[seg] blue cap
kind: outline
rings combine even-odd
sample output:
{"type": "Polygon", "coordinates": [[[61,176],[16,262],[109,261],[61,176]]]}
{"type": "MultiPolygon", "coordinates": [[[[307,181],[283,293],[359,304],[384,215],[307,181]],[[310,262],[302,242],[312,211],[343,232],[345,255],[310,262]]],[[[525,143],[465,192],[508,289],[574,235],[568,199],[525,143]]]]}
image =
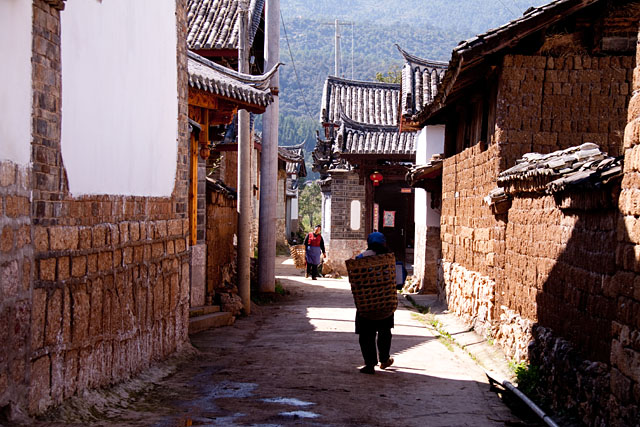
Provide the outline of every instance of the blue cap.
{"type": "Polygon", "coordinates": [[[385,245],[386,241],[385,237],[382,233],[378,232],[374,232],[368,235],[367,242],[369,244],[377,243],[378,244],[385,245]]]}

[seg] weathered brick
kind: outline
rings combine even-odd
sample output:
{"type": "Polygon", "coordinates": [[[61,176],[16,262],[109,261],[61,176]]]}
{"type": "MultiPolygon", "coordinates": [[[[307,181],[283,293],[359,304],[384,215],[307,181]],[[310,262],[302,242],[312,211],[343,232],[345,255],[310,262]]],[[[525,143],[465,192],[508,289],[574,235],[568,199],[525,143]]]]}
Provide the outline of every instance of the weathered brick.
{"type": "Polygon", "coordinates": [[[132,247],[127,247],[122,250],[122,254],[123,262],[125,266],[130,264],[133,262],[133,258],[134,250],[132,247]]]}
{"type": "Polygon", "coordinates": [[[54,404],[58,404],[62,403],[63,398],[64,394],[64,353],[51,353],[51,395],[54,404]]]}
{"type": "Polygon", "coordinates": [[[0,252],[4,252],[7,253],[12,251],[14,247],[14,232],[13,227],[7,225],[2,228],[2,232],[0,234],[0,252]]]}
{"type": "Polygon", "coordinates": [[[46,355],[37,359],[31,363],[30,373],[31,377],[31,384],[29,388],[29,411],[33,413],[41,412],[49,406],[50,402],[50,360],[49,355],[46,355]]]}
{"type": "Polygon", "coordinates": [[[57,279],[58,281],[62,281],[66,280],[70,278],[70,258],[68,257],[61,257],[57,259],[57,264],[58,274],[57,279]]]}
{"type": "Polygon", "coordinates": [[[89,334],[90,337],[96,337],[102,334],[102,328],[103,322],[102,318],[103,308],[103,282],[99,279],[95,279],[91,285],[90,290],[91,297],[90,299],[91,309],[90,313],[89,334]]]}
{"type": "Polygon", "coordinates": [[[177,219],[179,220],[172,220],[168,221],[168,232],[169,236],[173,237],[182,235],[182,220],[177,219]]]}
{"type": "Polygon", "coordinates": [[[52,227],[49,229],[50,249],[56,251],[74,250],[78,249],[79,237],[78,227],[52,227]]]}
{"type": "Polygon", "coordinates": [[[87,266],[88,274],[93,274],[97,272],[98,270],[98,254],[89,254],[87,257],[87,266]]]}
{"type": "Polygon", "coordinates": [[[62,338],[62,304],[63,306],[62,297],[62,292],[59,288],[52,291],[47,300],[47,313],[45,331],[45,345],[52,346],[60,342],[62,338]]]}
{"type": "Polygon", "coordinates": [[[43,259],[39,260],[39,276],[40,280],[47,281],[56,281],[56,258],[50,258],[48,259],[43,259]]]}
{"type": "Polygon", "coordinates": [[[65,353],[64,360],[64,397],[68,398],[72,396],[76,393],[77,389],[78,363],[78,354],[77,350],[69,350],[65,353]]]}
{"type": "Polygon", "coordinates": [[[33,230],[34,234],[34,238],[35,250],[39,252],[45,252],[49,250],[49,238],[48,229],[45,227],[35,226],[33,230]]]}
{"type": "Polygon", "coordinates": [[[83,227],[78,230],[79,236],[79,249],[88,249],[92,247],[92,232],[91,228],[83,227]]]}
{"type": "Polygon", "coordinates": [[[86,342],[88,334],[90,312],[90,301],[85,284],[73,285],[71,291],[73,309],[72,332],[72,341],[75,346],[81,346],[86,342]]]}
{"type": "Polygon", "coordinates": [[[125,243],[129,242],[130,238],[129,233],[129,224],[126,222],[124,222],[119,224],[120,243],[124,244],[125,243]]]}
{"type": "Polygon", "coordinates": [[[45,290],[41,288],[37,288],[33,290],[31,316],[31,350],[37,350],[43,347],[44,343],[46,309],[47,295],[45,290]]]}
{"type": "Polygon", "coordinates": [[[28,198],[21,196],[14,196],[10,195],[5,197],[5,212],[7,216],[13,218],[17,218],[21,216],[29,216],[29,206],[30,206],[28,198]]]}
{"type": "Polygon", "coordinates": [[[98,268],[100,272],[108,271],[113,269],[113,253],[109,251],[105,251],[98,254],[98,268]]]}
{"type": "Polygon", "coordinates": [[[14,260],[0,265],[0,294],[7,298],[9,298],[17,296],[20,285],[20,272],[18,260],[14,260]]]}
{"type": "Polygon", "coordinates": [[[20,249],[31,243],[31,227],[27,225],[23,225],[17,230],[16,239],[16,249],[20,249]]]}
{"type": "Polygon", "coordinates": [[[77,257],[72,257],[71,262],[71,277],[77,278],[85,276],[87,272],[87,256],[75,256],[77,257]]]}
{"type": "Polygon", "coordinates": [[[16,181],[16,165],[10,162],[2,161],[0,164],[0,187],[5,187],[12,186],[16,181]]]}
{"type": "Polygon", "coordinates": [[[140,240],[140,224],[137,222],[130,222],[129,225],[130,240],[132,241],[136,241],[140,240]]]}
{"type": "Polygon", "coordinates": [[[93,229],[92,243],[94,248],[101,248],[107,246],[107,235],[108,231],[106,226],[102,225],[95,226],[93,229]]]}

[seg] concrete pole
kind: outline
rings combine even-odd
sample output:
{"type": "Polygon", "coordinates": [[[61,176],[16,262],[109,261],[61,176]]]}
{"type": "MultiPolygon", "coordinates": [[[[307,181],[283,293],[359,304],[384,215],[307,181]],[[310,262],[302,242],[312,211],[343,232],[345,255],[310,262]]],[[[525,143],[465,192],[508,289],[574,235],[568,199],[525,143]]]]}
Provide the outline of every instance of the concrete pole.
{"type": "MultiPolygon", "coordinates": [[[[277,185],[279,109],[279,102],[276,90],[273,102],[267,109],[263,117],[263,141],[261,161],[260,207],[259,224],[258,257],[258,277],[259,291],[267,293],[275,292],[275,263],[276,241],[276,209],[279,189],[277,185]]],[[[265,43],[265,71],[279,63],[280,16],[280,0],[266,0],[265,43]]],[[[271,81],[271,86],[277,89],[279,85],[279,75],[277,71],[271,81]]]]}
{"type": "Polygon", "coordinates": [[[336,77],[340,77],[340,37],[339,22],[336,18],[335,23],[335,68],[334,72],[336,77]]]}
{"type": "MultiPolygon", "coordinates": [[[[237,259],[237,272],[239,296],[242,300],[245,314],[250,314],[250,255],[251,207],[251,179],[250,175],[251,161],[250,119],[248,111],[239,109],[238,114],[238,206],[238,236],[237,259]]],[[[249,74],[247,38],[248,14],[248,1],[240,1],[240,11],[239,16],[240,24],[238,58],[239,62],[238,68],[239,72],[249,74]]]]}

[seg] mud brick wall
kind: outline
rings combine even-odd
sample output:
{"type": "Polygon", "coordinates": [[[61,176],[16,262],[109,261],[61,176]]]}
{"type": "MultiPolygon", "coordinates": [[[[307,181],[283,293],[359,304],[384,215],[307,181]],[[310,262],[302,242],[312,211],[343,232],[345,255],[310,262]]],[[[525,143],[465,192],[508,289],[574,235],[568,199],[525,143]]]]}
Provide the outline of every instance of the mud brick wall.
{"type": "Polygon", "coordinates": [[[617,271],[613,283],[612,295],[617,301],[616,317],[612,328],[613,340],[611,346],[611,387],[612,395],[610,404],[612,425],[633,425],[640,417],[640,246],[640,169],[640,66],[640,45],[639,43],[636,58],[636,66],[632,85],[633,95],[629,104],[628,119],[624,137],[624,177],[618,206],[621,216],[618,225],[616,259],[617,271]]]}
{"type": "Polygon", "coordinates": [[[0,411],[12,404],[26,406],[26,399],[29,341],[29,323],[31,298],[30,290],[33,267],[33,248],[31,234],[30,170],[24,167],[20,167],[10,162],[0,162],[0,341],[3,345],[0,349],[0,411]]]}
{"type": "Polygon", "coordinates": [[[207,215],[207,290],[213,297],[217,291],[225,287],[224,279],[226,274],[230,272],[229,267],[235,263],[236,255],[234,244],[234,236],[237,231],[237,223],[238,219],[237,206],[237,201],[225,197],[221,193],[210,192],[208,196],[207,215]]]}
{"type": "MultiPolygon", "coordinates": [[[[31,290],[29,360],[26,370],[30,380],[28,403],[29,412],[36,413],[76,393],[122,380],[146,367],[153,360],[165,357],[187,345],[189,274],[188,220],[186,214],[188,167],[187,87],[186,46],[180,42],[176,53],[178,58],[179,134],[176,178],[173,195],[168,198],[106,196],[89,196],[74,198],[69,195],[60,148],[60,80],[60,12],[41,0],[36,0],[34,6],[33,80],[34,91],[32,161],[32,199],[31,214],[34,268],[31,290]]],[[[186,40],[186,13],[184,0],[176,0],[178,40],[186,40]]]]}
{"type": "Polygon", "coordinates": [[[631,93],[632,67],[635,58],[626,56],[616,57],[569,56],[558,58],[538,56],[506,55],[499,83],[496,137],[499,143],[503,143],[501,170],[512,166],[521,155],[528,152],[546,153],[578,145],[585,142],[594,142],[611,155],[622,155],[622,137],[625,124],[627,107],[631,93]]]}
{"type": "Polygon", "coordinates": [[[498,146],[493,144],[484,152],[480,143],[446,160],[443,167],[443,185],[441,222],[442,260],[439,266],[438,292],[439,298],[447,301],[449,309],[461,316],[481,331],[488,331],[495,316],[494,290],[496,280],[500,279],[504,258],[504,233],[505,223],[503,218],[494,216],[488,206],[484,205],[483,198],[495,185],[499,165],[498,146]]]}
{"type": "MultiPolygon", "coordinates": [[[[598,191],[587,193],[568,194],[561,198],[522,194],[514,198],[509,214],[506,236],[506,259],[504,279],[501,283],[496,298],[498,305],[508,308],[522,318],[548,328],[573,343],[574,348],[582,354],[584,358],[595,361],[608,361],[611,340],[611,323],[616,311],[615,299],[610,296],[611,279],[615,271],[616,213],[612,205],[601,204],[601,210],[590,209],[594,204],[591,199],[602,200],[598,191]],[[561,209],[568,205],[572,209],[561,209]]],[[[531,337],[525,334],[519,337],[527,343],[531,337]]]]}

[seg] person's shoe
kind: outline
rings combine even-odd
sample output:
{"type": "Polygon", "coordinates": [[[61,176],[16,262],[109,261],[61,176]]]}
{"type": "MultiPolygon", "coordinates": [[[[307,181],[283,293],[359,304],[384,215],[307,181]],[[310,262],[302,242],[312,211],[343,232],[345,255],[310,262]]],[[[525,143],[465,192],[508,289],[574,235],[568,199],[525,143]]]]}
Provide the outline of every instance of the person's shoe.
{"type": "Polygon", "coordinates": [[[374,374],[375,372],[374,366],[372,365],[367,365],[361,368],[360,369],[360,373],[367,374],[374,374]]]}
{"type": "Polygon", "coordinates": [[[389,367],[394,363],[394,359],[391,357],[385,361],[380,363],[380,367],[381,369],[385,369],[389,367]]]}
{"type": "Polygon", "coordinates": [[[317,277],[312,277],[312,280],[317,280],[317,277]]]}

